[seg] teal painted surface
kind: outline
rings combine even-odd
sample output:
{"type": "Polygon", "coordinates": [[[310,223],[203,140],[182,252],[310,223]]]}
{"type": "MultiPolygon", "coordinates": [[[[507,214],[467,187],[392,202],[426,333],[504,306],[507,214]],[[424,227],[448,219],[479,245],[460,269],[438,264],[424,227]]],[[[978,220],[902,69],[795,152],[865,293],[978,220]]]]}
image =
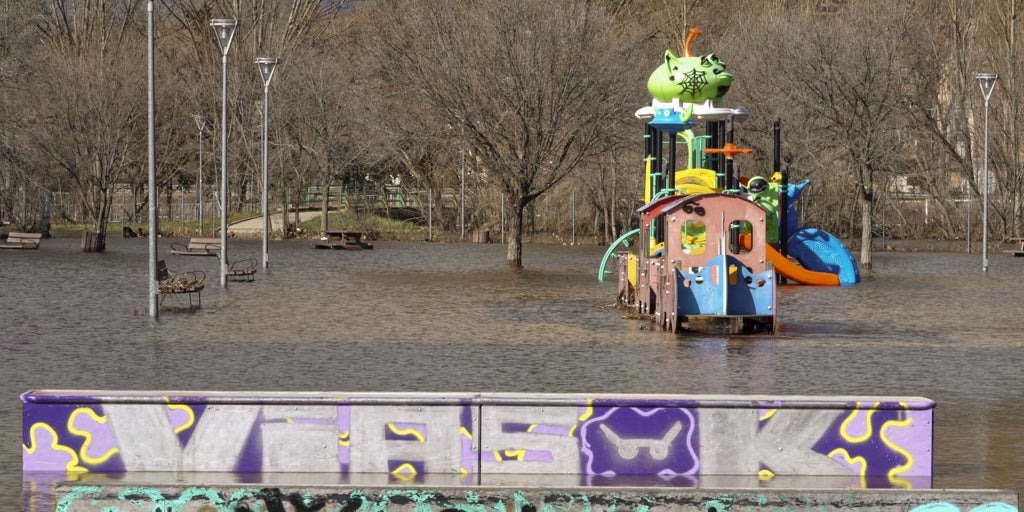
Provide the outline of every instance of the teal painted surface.
{"type": "Polygon", "coordinates": [[[859,510],[923,512],[1017,512],[1017,498],[1015,493],[986,491],[935,491],[928,493],[906,491],[870,492],[855,490],[739,490],[723,491],[669,488],[660,489],[614,488],[531,489],[491,488],[456,489],[390,488],[337,489],[329,488],[285,490],[265,487],[217,488],[213,486],[195,486],[176,489],[168,487],[83,485],[67,487],[53,510],[57,512],[101,511],[106,512],[160,511],[165,512],[268,512],[282,510],[329,512],[383,512],[392,510],[482,512],[628,511],[647,512],[659,510],[692,510],[697,512],[859,510]]]}

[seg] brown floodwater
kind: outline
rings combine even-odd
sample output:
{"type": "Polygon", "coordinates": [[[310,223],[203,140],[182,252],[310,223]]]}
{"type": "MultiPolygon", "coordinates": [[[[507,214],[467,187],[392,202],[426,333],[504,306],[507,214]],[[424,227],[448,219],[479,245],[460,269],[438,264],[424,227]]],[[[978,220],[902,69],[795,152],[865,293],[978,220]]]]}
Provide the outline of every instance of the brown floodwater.
{"type": "MultiPolygon", "coordinates": [[[[936,401],[933,488],[1024,489],[1018,468],[1024,467],[1024,356],[1024,260],[990,252],[990,271],[983,275],[979,253],[876,253],[873,272],[859,285],[837,288],[783,286],[779,292],[779,334],[759,337],[674,335],[649,330],[612,307],[616,284],[595,279],[604,248],[591,246],[526,245],[523,272],[508,271],[504,245],[377,242],[373,251],[315,251],[310,241],[271,241],[269,272],[259,271],[254,282],[220,287],[217,258],[170,256],[170,244],[182,239],[160,239],[158,252],[172,270],[208,272],[201,309],[191,313],[172,309],[170,298],[157,321],[148,316],[147,239],[110,238],[106,253],[81,253],[79,238],[45,239],[39,251],[0,251],[0,351],[3,377],[0,381],[0,487],[21,488],[21,393],[32,389],[310,391],[476,392],[881,395],[923,396],[936,401]]],[[[260,240],[231,240],[231,258],[259,257],[260,240]]]]}

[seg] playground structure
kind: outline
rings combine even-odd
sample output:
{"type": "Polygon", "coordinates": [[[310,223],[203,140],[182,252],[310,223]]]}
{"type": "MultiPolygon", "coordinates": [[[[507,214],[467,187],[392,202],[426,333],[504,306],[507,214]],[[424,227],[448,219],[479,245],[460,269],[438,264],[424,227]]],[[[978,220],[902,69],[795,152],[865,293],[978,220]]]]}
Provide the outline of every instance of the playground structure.
{"type": "Polygon", "coordinates": [[[792,185],[780,157],[780,120],[775,121],[773,176],[740,177],[734,158],[753,151],[735,146],[734,125],[750,117],[745,107],[729,108],[719,104],[734,79],[716,55],[693,56],[690,46],[700,31],[692,28],[681,58],[666,50],[663,63],[652,74],[647,85],[653,101],[636,112],[637,117],[645,121],[645,204],[640,208],[641,226],[624,234],[608,248],[599,270],[599,281],[614,271],[607,270],[611,258],[618,258],[618,303],[650,317],[659,328],[673,332],[698,331],[741,333],[776,332],[776,285],[789,282],[826,286],[851,285],[860,281],[859,269],[851,253],[838,237],[818,229],[799,226],[795,204],[809,181],[792,185]],[[681,144],[685,147],[685,166],[676,163],[681,144]],[[701,121],[705,133],[697,136],[692,129],[701,121]]]}

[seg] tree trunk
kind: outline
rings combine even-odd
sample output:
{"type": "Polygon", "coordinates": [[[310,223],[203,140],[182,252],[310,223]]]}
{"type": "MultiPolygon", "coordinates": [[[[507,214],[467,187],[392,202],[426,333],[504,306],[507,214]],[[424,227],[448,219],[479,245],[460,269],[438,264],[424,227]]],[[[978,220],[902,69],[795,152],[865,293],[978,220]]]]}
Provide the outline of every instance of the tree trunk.
{"type": "Polygon", "coordinates": [[[508,233],[507,260],[508,266],[514,270],[521,270],[523,266],[522,263],[522,241],[523,231],[524,205],[521,199],[516,198],[513,202],[511,217],[509,220],[508,233]]]}
{"type": "Polygon", "coordinates": [[[872,265],[872,217],[871,213],[872,205],[872,200],[871,196],[861,194],[861,246],[860,265],[862,270],[870,270],[872,265]]]}
{"type": "Polygon", "coordinates": [[[320,225],[321,237],[328,229],[328,223],[329,201],[331,181],[327,180],[322,185],[321,217],[321,221],[320,225]]]}
{"type": "Polygon", "coordinates": [[[105,252],[105,237],[113,201],[111,194],[105,189],[99,192],[99,200],[100,204],[97,209],[94,230],[90,232],[83,233],[82,248],[83,252],[105,252]]]}
{"type": "Polygon", "coordinates": [[[281,227],[282,233],[282,239],[287,239],[292,237],[292,231],[289,226],[288,211],[288,186],[280,186],[280,193],[282,217],[282,223],[281,227]]]}

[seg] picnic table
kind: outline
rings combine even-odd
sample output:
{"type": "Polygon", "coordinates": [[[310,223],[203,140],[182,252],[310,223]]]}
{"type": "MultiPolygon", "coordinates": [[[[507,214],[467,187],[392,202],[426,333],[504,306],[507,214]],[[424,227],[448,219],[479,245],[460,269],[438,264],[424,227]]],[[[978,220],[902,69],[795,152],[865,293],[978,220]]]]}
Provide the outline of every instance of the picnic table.
{"type": "Polygon", "coordinates": [[[315,244],[315,247],[319,249],[361,250],[366,249],[373,249],[373,245],[362,240],[363,233],[358,231],[349,231],[340,230],[336,231],[324,231],[320,241],[315,244]]]}

